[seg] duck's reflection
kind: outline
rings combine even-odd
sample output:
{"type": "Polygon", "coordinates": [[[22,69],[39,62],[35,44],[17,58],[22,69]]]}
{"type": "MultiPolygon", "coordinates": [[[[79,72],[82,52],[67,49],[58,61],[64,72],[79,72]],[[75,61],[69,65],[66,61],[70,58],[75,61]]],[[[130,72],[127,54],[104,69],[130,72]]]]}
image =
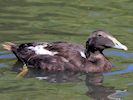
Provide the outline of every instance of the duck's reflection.
{"type": "Polygon", "coordinates": [[[86,85],[88,88],[88,92],[86,94],[94,100],[121,100],[121,97],[127,93],[125,90],[117,90],[113,87],[107,87],[102,85],[104,77],[102,73],[90,73],[86,75],[86,85]]]}
{"type": "MultiPolygon", "coordinates": [[[[67,82],[72,81],[70,82],[75,81],[73,82],[77,81],[81,81],[82,79],[78,77],[82,74],[80,74],[75,72],[66,71],[62,72],[63,71],[54,72],[50,72],[44,71],[40,69],[36,69],[31,67],[31,69],[29,66],[28,71],[28,73],[23,77],[29,78],[33,77],[38,79],[41,80],[47,80],[49,82],[67,82]]],[[[23,64],[19,61],[17,61],[13,66],[12,71],[18,72],[18,73],[22,70],[23,64]]]]}
{"type": "MultiPolygon", "coordinates": [[[[113,87],[107,87],[102,85],[104,78],[103,73],[88,73],[86,76],[85,82],[87,87],[88,87],[88,92],[86,93],[87,95],[88,96],[92,98],[92,100],[120,100],[121,96],[126,94],[127,93],[126,91],[118,90],[117,90],[113,87]]],[[[49,73],[51,72],[45,72],[40,69],[36,69],[28,68],[29,70],[25,77],[35,77],[41,80],[46,80],[50,82],[67,82],[72,81],[70,82],[75,81],[73,82],[77,81],[81,81],[83,79],[79,78],[80,74],[74,73],[69,71],[61,72],[55,72],[49,73]]],[[[21,62],[17,61],[14,65],[12,69],[13,71],[20,72],[20,71],[22,68],[23,64],[21,62]]]]}

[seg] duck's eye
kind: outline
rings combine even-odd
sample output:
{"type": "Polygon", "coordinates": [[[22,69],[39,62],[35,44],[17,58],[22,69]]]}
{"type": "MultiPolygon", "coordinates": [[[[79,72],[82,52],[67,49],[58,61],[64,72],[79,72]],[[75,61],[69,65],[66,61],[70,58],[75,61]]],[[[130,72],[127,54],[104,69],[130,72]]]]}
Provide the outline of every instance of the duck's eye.
{"type": "Polygon", "coordinates": [[[99,37],[103,35],[99,34],[98,34],[99,37]]]}

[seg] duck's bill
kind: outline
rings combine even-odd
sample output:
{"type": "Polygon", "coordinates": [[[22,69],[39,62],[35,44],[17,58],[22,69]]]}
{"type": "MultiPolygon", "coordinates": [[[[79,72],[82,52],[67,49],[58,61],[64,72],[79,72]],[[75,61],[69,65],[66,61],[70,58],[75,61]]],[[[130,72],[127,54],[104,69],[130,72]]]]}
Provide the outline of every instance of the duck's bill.
{"type": "Polygon", "coordinates": [[[118,40],[113,37],[109,36],[108,38],[110,38],[114,44],[115,45],[111,48],[121,49],[124,50],[128,50],[128,49],[125,45],[121,44],[118,40]]]}
{"type": "Polygon", "coordinates": [[[128,49],[125,45],[121,44],[117,45],[116,44],[113,48],[121,49],[124,50],[128,50],[128,49]]]}

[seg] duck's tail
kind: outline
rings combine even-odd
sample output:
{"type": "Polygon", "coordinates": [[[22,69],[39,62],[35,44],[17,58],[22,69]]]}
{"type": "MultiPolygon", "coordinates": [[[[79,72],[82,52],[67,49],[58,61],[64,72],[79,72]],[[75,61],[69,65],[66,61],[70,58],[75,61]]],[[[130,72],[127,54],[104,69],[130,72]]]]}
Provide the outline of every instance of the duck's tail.
{"type": "Polygon", "coordinates": [[[14,48],[13,47],[17,46],[13,43],[11,42],[6,42],[2,44],[3,48],[10,51],[14,48]]]}

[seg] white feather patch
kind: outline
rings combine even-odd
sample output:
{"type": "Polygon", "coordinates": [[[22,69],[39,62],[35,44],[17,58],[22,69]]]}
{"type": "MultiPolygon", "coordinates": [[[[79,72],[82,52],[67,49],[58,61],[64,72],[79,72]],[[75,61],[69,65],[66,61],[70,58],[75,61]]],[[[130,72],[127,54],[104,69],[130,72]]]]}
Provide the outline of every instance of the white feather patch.
{"type": "Polygon", "coordinates": [[[45,54],[53,56],[56,54],[58,54],[58,52],[53,52],[46,49],[43,47],[46,47],[46,45],[38,45],[34,47],[33,46],[29,47],[28,48],[34,51],[36,52],[34,53],[38,54],[36,55],[43,54],[45,55],[45,54]]]}
{"type": "Polygon", "coordinates": [[[84,58],[86,58],[86,56],[84,52],[80,51],[80,55],[84,58]]]}
{"type": "Polygon", "coordinates": [[[36,77],[36,79],[41,80],[45,80],[49,78],[47,77],[36,77]]]}

